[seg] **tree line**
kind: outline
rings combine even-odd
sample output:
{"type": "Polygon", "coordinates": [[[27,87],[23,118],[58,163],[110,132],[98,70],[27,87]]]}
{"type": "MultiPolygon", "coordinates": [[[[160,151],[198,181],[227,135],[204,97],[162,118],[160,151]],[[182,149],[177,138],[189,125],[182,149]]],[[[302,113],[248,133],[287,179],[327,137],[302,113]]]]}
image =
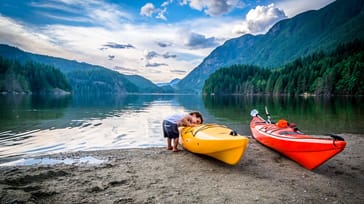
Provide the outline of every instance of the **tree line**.
{"type": "Polygon", "coordinates": [[[329,53],[317,52],[305,57],[301,57],[283,66],[272,69],[265,68],[252,65],[235,65],[217,70],[206,80],[202,91],[205,94],[259,94],[285,95],[299,95],[303,94],[322,95],[364,95],[364,41],[359,40],[355,40],[350,43],[339,45],[336,49],[329,53]]]}
{"type": "Polygon", "coordinates": [[[43,93],[54,92],[55,89],[59,89],[67,92],[71,92],[72,88],[63,73],[51,66],[34,62],[33,61],[29,61],[24,64],[22,64],[15,60],[6,59],[0,56],[0,92],[6,92],[39,93],[43,93]]]}

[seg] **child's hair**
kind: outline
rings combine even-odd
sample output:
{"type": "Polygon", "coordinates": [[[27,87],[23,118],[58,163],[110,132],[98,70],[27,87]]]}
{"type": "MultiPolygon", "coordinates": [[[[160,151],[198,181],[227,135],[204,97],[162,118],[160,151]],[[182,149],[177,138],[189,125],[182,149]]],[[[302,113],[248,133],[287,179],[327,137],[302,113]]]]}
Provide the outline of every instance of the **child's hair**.
{"type": "Polygon", "coordinates": [[[191,112],[188,114],[192,116],[193,115],[194,115],[198,118],[202,119],[201,120],[201,125],[203,122],[203,118],[201,113],[197,111],[193,111],[195,112],[191,112]]]}

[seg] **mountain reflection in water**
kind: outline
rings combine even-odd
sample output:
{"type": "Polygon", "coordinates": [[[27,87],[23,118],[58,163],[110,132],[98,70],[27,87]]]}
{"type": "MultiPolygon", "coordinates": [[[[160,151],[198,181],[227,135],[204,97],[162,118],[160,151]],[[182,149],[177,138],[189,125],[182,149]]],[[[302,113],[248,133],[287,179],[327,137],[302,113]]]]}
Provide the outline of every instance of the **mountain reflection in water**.
{"type": "Polygon", "coordinates": [[[362,133],[364,129],[364,121],[363,104],[361,98],[272,97],[218,96],[183,95],[78,95],[74,96],[0,95],[0,160],[8,160],[13,157],[28,157],[45,154],[65,152],[95,150],[129,148],[161,147],[165,145],[161,125],[163,118],[178,112],[200,111],[203,115],[206,122],[223,124],[235,130],[241,135],[250,135],[249,123],[251,118],[249,114],[252,108],[258,109],[264,118],[264,106],[267,106],[274,121],[282,118],[296,123],[300,129],[307,133],[314,134],[334,133],[338,134],[351,133],[362,133]]]}

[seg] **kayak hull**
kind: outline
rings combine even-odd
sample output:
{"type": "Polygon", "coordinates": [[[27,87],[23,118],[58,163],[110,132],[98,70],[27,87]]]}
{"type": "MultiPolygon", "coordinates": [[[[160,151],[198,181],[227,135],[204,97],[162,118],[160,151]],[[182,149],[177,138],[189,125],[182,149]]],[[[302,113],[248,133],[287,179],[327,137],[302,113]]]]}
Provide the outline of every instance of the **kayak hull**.
{"type": "Polygon", "coordinates": [[[182,146],[187,150],[193,153],[206,155],[212,157],[230,165],[236,165],[240,161],[243,156],[248,145],[249,139],[246,137],[238,134],[234,135],[235,131],[227,127],[215,124],[205,124],[194,127],[187,127],[183,128],[181,132],[182,146]]]}
{"type": "Polygon", "coordinates": [[[263,120],[258,117],[254,116],[250,124],[250,128],[253,136],[258,142],[277,151],[298,163],[307,169],[312,170],[318,167],[345,149],[346,143],[342,138],[340,139],[329,137],[317,137],[304,134],[293,127],[289,127],[281,128],[274,124],[266,124],[263,120]]]}

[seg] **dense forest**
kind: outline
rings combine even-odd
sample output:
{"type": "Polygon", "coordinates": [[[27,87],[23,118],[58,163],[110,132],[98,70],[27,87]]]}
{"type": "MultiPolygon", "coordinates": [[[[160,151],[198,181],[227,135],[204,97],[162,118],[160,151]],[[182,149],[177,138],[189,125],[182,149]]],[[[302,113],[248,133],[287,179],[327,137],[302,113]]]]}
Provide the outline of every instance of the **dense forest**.
{"type": "Polygon", "coordinates": [[[60,71],[51,66],[37,63],[29,61],[24,64],[20,64],[17,60],[9,60],[4,58],[0,56],[0,92],[7,92],[30,93],[44,93],[53,92],[51,93],[59,92],[57,93],[71,92],[71,87],[66,78],[60,71]]]}
{"type": "Polygon", "coordinates": [[[335,50],[330,53],[317,52],[306,57],[299,58],[281,67],[273,69],[268,69],[251,65],[233,65],[229,67],[223,68],[213,73],[205,82],[203,89],[203,94],[254,94],[293,95],[309,94],[316,95],[364,95],[364,41],[356,40],[350,43],[339,45],[335,50]]]}

